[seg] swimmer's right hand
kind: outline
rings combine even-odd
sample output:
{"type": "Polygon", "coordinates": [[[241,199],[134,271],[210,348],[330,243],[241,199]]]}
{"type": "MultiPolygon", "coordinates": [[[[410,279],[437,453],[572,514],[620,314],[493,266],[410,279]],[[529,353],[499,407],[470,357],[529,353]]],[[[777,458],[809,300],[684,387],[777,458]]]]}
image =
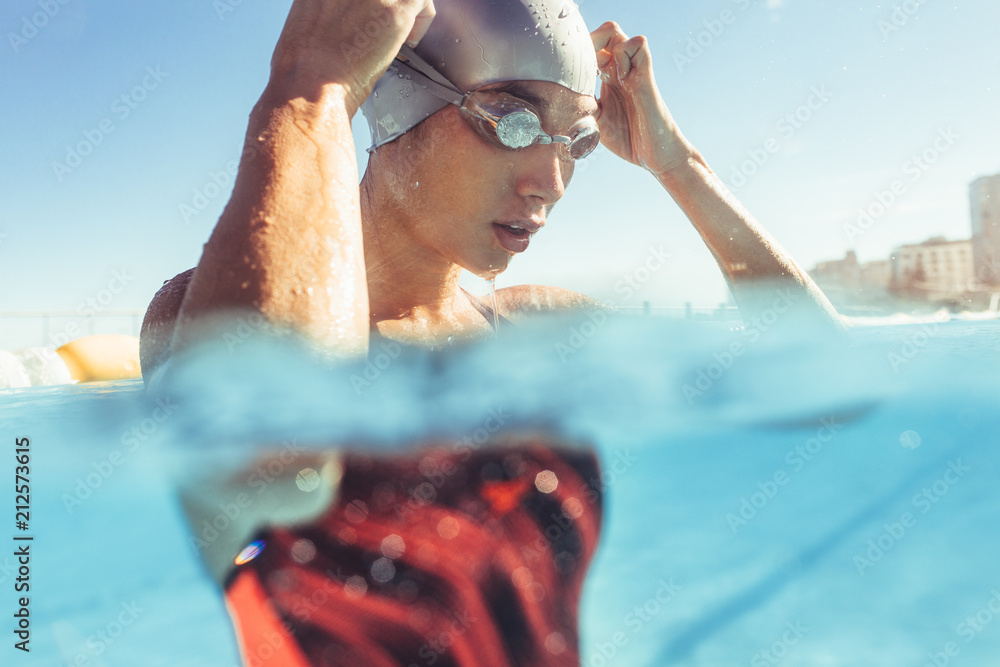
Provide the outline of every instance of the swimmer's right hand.
{"type": "Polygon", "coordinates": [[[415,45],[426,33],[436,13],[433,0],[294,0],[273,57],[271,85],[280,87],[286,93],[316,99],[321,89],[331,85],[339,87],[343,91],[349,112],[352,116],[368,96],[377,80],[387,69],[404,43],[415,45]]]}

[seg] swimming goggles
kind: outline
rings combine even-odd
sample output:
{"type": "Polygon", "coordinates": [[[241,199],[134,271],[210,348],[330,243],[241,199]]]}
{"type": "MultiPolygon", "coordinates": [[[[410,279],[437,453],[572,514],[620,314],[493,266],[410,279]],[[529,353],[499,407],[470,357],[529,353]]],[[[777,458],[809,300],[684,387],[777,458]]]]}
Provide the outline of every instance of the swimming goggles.
{"type": "Polygon", "coordinates": [[[403,46],[397,59],[404,63],[422,77],[421,83],[432,93],[444,100],[459,107],[465,119],[481,137],[498,147],[510,150],[520,150],[535,145],[559,144],[564,150],[564,154],[574,160],[580,160],[592,153],[600,143],[600,135],[596,120],[591,115],[571,126],[568,136],[547,134],[543,131],[539,115],[529,103],[511,94],[500,91],[475,91],[463,93],[435,69],[418,56],[408,46],[403,46]]]}

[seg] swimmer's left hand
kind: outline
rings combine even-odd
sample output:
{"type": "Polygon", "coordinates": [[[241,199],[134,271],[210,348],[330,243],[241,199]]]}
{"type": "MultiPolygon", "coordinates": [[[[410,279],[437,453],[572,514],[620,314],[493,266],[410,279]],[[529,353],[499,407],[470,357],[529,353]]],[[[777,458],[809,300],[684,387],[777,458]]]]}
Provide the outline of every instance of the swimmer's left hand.
{"type": "Polygon", "coordinates": [[[598,119],[603,144],[616,155],[651,172],[659,178],[688,164],[691,159],[704,162],[699,154],[680,132],[659,92],[653,73],[652,58],[647,39],[643,36],[629,38],[615,22],[606,22],[591,34],[602,79],[598,119]]]}

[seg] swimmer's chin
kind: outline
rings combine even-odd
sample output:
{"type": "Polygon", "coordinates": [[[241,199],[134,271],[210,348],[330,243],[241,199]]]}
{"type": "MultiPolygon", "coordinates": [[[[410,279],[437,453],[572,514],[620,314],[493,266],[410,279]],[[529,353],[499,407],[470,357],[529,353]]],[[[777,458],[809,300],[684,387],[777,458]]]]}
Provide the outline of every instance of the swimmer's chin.
{"type": "Polygon", "coordinates": [[[509,253],[509,251],[503,251],[507,254],[503,261],[502,266],[498,264],[493,265],[484,269],[471,269],[466,266],[466,270],[484,280],[493,280],[508,269],[511,261],[516,255],[515,253],[509,253]]]}

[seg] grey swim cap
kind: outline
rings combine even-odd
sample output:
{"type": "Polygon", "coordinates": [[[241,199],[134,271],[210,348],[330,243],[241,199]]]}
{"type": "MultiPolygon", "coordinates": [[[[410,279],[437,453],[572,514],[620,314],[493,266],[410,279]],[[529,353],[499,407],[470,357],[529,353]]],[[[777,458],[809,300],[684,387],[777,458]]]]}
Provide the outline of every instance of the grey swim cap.
{"type": "MultiPolygon", "coordinates": [[[[545,81],[559,84],[576,93],[594,96],[597,83],[597,61],[589,32],[576,4],[570,0],[434,0],[437,14],[426,35],[413,52],[445,78],[443,82],[462,94],[493,83],[523,80],[545,81]]],[[[428,76],[406,63],[396,60],[377,82],[372,93],[361,107],[372,133],[373,143],[371,150],[394,140],[450,103],[428,89],[428,76]]]]}

